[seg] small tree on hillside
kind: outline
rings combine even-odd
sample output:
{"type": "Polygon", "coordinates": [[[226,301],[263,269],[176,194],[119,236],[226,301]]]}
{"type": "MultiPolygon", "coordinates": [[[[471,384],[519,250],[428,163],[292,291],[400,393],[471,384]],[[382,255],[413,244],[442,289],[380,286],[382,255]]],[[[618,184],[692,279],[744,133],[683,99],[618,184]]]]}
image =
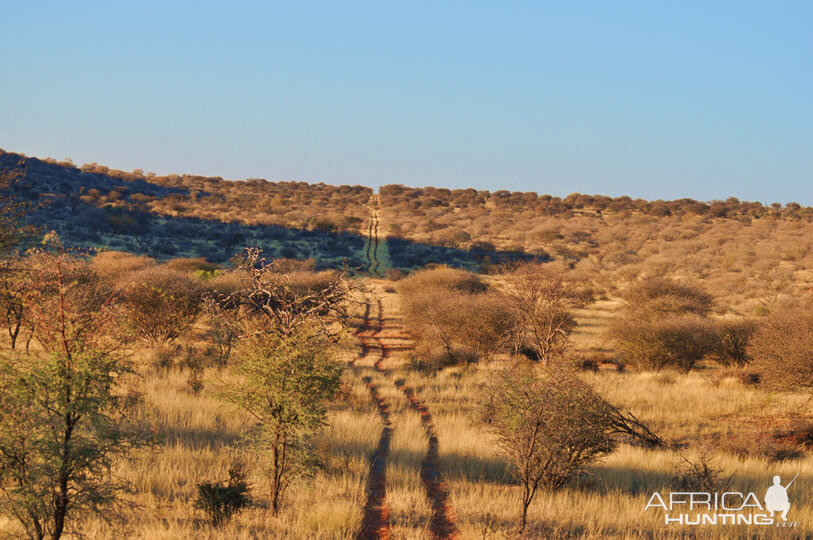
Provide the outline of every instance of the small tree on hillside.
{"type": "Polygon", "coordinates": [[[422,364],[440,367],[474,359],[488,359],[499,353],[506,351],[517,322],[514,314],[504,297],[489,290],[476,274],[447,268],[418,271],[399,282],[405,326],[416,341],[416,352],[422,364]]]}
{"type": "Polygon", "coordinates": [[[31,259],[36,290],[31,302],[31,319],[42,351],[34,355],[21,357],[12,353],[0,355],[0,506],[0,512],[19,522],[31,538],[60,538],[69,527],[69,519],[84,509],[98,510],[115,496],[116,488],[107,474],[112,456],[126,448],[127,439],[121,429],[121,404],[114,388],[126,369],[121,351],[123,340],[116,323],[119,314],[110,289],[100,284],[84,262],[69,256],[60,249],[56,255],[40,254],[31,259]]]}
{"type": "Polygon", "coordinates": [[[430,289],[411,296],[404,301],[405,320],[411,334],[416,336],[416,353],[429,358],[442,350],[443,364],[456,364],[465,359],[488,359],[501,352],[505,351],[516,322],[511,311],[506,307],[503,297],[488,293],[471,294],[440,289],[430,289]]]}
{"type": "Polygon", "coordinates": [[[597,458],[612,451],[616,445],[611,435],[614,431],[614,409],[590,388],[571,373],[561,369],[538,371],[528,366],[517,366],[498,377],[488,389],[484,410],[484,416],[488,429],[495,434],[499,445],[511,464],[522,485],[521,533],[526,528],[528,508],[539,489],[558,489],[597,458]]]}
{"type": "Polygon", "coordinates": [[[606,335],[614,344],[623,361],[642,371],[653,371],[658,372],[670,364],[671,357],[663,342],[658,339],[658,321],[652,321],[649,317],[628,313],[614,319],[606,331],[606,335]]]}
{"type": "Polygon", "coordinates": [[[26,291],[30,285],[30,281],[25,274],[25,268],[20,258],[15,256],[15,250],[31,229],[24,222],[24,217],[30,209],[29,205],[18,200],[8,191],[23,175],[21,170],[0,169],[0,259],[0,307],[0,311],[8,332],[11,350],[15,350],[20,332],[24,325],[25,317],[25,303],[26,291]]]}
{"type": "MultiPolygon", "coordinates": [[[[313,464],[309,441],[314,432],[326,424],[326,404],[338,390],[342,367],[336,359],[333,348],[348,317],[346,306],[352,289],[342,274],[331,272],[312,272],[267,262],[257,248],[246,249],[241,282],[245,286],[230,294],[213,299],[213,317],[234,317],[240,325],[241,337],[231,363],[231,369],[240,383],[226,387],[225,396],[259,420],[257,443],[262,455],[268,457],[273,513],[278,512],[286,489],[297,478],[309,474],[313,464]]],[[[223,325],[233,328],[234,321],[223,321],[223,325]]]]}
{"type": "Polygon", "coordinates": [[[699,316],[689,315],[684,317],[668,318],[656,326],[656,340],[667,354],[667,364],[671,365],[683,373],[689,373],[697,363],[714,351],[718,343],[718,336],[712,323],[699,316]]]}

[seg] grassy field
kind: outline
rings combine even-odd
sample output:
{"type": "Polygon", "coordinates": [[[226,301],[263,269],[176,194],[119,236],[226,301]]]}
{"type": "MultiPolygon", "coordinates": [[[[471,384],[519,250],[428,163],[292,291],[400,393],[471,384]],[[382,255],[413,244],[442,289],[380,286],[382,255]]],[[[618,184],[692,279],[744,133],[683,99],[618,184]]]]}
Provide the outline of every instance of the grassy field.
{"type": "MultiPolygon", "coordinates": [[[[383,428],[363,379],[369,376],[389,405],[394,431],[387,464],[387,501],[393,538],[429,538],[430,509],[419,473],[428,444],[419,417],[395,382],[401,380],[414,389],[433,417],[439,441],[441,473],[448,485],[455,524],[463,538],[516,538],[520,491],[495,445],[477,418],[482,386],[502,362],[447,369],[432,377],[409,370],[408,352],[395,350],[375,369],[376,349],[359,359],[357,345],[350,343],[345,352],[348,363],[342,396],[329,413],[329,426],[322,431],[316,445],[324,463],[313,479],[292,489],[277,518],[269,510],[267,481],[250,466],[256,459],[240,442],[253,421],[217,397],[217,388],[226,372],[212,366],[204,370],[205,389],[197,395],[189,390],[188,373],[179,368],[158,372],[142,354],[138,384],[144,395],[132,417],[154,430],[154,444],[116,462],[110,474],[128,481],[130,492],[106,516],[84,520],[78,525],[83,536],[91,538],[301,538],[352,538],[361,523],[370,456],[383,428]],[[255,506],[237,516],[222,530],[213,529],[193,506],[198,481],[222,479],[234,459],[241,459],[254,472],[250,479],[255,506]]],[[[762,457],[739,457],[724,445],[733,435],[746,436],[787,420],[808,407],[805,395],[767,393],[744,385],[737,379],[708,368],[689,375],[624,373],[607,370],[583,375],[605,398],[649,423],[660,435],[676,445],[674,449],[649,451],[623,444],[565,490],[540,494],[530,509],[527,537],[751,537],[808,535],[813,519],[813,457],[774,462],[762,457]],[[652,491],[669,490],[684,457],[692,459],[702,453],[731,478],[732,490],[763,494],[775,473],[787,478],[802,473],[791,491],[791,520],[802,523],[793,533],[772,527],[664,527],[661,510],[643,510],[652,491]]],[[[373,294],[382,300],[384,327],[375,337],[392,348],[406,341],[399,324],[399,300],[388,281],[368,280],[373,294]]],[[[600,346],[599,331],[612,302],[602,302],[578,313],[582,326],[576,337],[577,345],[600,346]]],[[[378,306],[372,302],[371,318],[376,322],[378,306]]]]}

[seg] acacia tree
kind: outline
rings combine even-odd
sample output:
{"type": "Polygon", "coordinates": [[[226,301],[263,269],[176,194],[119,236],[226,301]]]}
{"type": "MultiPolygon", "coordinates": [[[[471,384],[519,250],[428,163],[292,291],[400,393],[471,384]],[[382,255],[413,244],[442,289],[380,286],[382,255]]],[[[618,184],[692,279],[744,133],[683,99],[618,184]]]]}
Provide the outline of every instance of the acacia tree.
{"type": "Polygon", "coordinates": [[[278,512],[286,489],[298,478],[305,476],[312,470],[313,463],[308,440],[316,430],[326,424],[326,404],[338,391],[342,368],[336,359],[328,339],[313,325],[302,325],[288,334],[261,332],[253,333],[240,344],[239,352],[232,364],[232,372],[238,376],[240,383],[226,390],[226,397],[254,416],[259,422],[257,442],[262,454],[268,457],[267,464],[270,477],[271,503],[274,514],[278,512]]]}
{"type": "Polygon", "coordinates": [[[749,344],[757,329],[757,325],[755,321],[747,319],[741,320],[726,320],[718,322],[716,326],[717,337],[712,357],[715,361],[724,366],[735,365],[742,368],[752,360],[748,350],[749,344]]]}
{"type": "Polygon", "coordinates": [[[498,445],[508,459],[522,485],[521,534],[526,527],[528,508],[540,488],[553,490],[561,487],[572,477],[597,458],[612,451],[616,445],[611,435],[616,432],[615,421],[615,409],[594,392],[589,386],[574,375],[562,369],[541,369],[530,366],[518,365],[496,378],[487,390],[483,410],[488,429],[496,436],[498,445]]]}
{"type": "Polygon", "coordinates": [[[512,311],[507,308],[502,297],[492,293],[469,294],[464,292],[439,288],[428,288],[403,297],[404,318],[412,335],[416,336],[416,352],[424,356],[430,356],[435,351],[442,350],[446,361],[455,364],[466,358],[488,359],[500,352],[505,351],[516,322],[512,311]]]}
{"type": "Polygon", "coordinates": [[[21,260],[15,253],[15,249],[31,229],[24,224],[23,218],[29,210],[29,205],[18,200],[7,191],[22,177],[22,170],[0,170],[0,258],[0,308],[9,336],[11,350],[15,350],[20,332],[24,325],[25,303],[25,291],[31,283],[26,278],[24,265],[20,264],[21,260]]]}
{"type": "Polygon", "coordinates": [[[225,387],[225,397],[251,414],[258,420],[257,442],[262,454],[268,457],[272,507],[274,514],[278,512],[286,489],[297,479],[308,474],[313,464],[309,441],[314,432],[326,423],[326,404],[338,389],[342,370],[341,363],[336,360],[333,345],[339,336],[335,326],[341,327],[347,317],[346,305],[351,289],[341,274],[298,271],[285,272],[272,262],[267,264],[259,249],[247,249],[243,270],[247,287],[220,299],[218,303],[223,309],[211,313],[216,316],[238,317],[242,328],[242,336],[230,367],[239,383],[225,387]]]}
{"type": "Polygon", "coordinates": [[[549,264],[527,263],[516,266],[502,269],[503,292],[508,299],[519,323],[515,337],[515,353],[524,345],[529,346],[542,364],[547,366],[555,358],[562,355],[567,348],[569,336],[577,324],[571,310],[585,303],[585,295],[577,288],[577,282],[568,276],[563,268],[549,264]]]}
{"type": "Polygon", "coordinates": [[[124,336],[117,331],[118,310],[110,289],[100,284],[84,262],[68,255],[60,247],[55,255],[43,253],[33,256],[31,263],[37,286],[31,302],[31,319],[42,351],[24,358],[10,352],[0,356],[0,512],[18,520],[30,538],[60,538],[68,528],[68,519],[83,509],[98,510],[115,496],[116,488],[104,472],[109,469],[112,456],[126,448],[128,439],[120,427],[122,406],[114,389],[126,368],[121,350],[124,336]]]}
{"type": "Polygon", "coordinates": [[[626,301],[623,308],[610,324],[606,334],[615,344],[621,358],[638,369],[658,371],[670,365],[686,374],[703,358],[715,352],[722,352],[728,356],[733,350],[721,351],[721,335],[707,317],[713,303],[713,298],[698,287],[678,283],[667,279],[656,278],[646,280],[632,286],[623,294],[626,301]]]}
{"type": "Polygon", "coordinates": [[[12,257],[3,262],[0,268],[0,311],[8,333],[10,349],[14,352],[21,332],[26,324],[26,320],[28,296],[31,290],[31,282],[29,273],[26,267],[26,260],[18,257],[12,257]]]}

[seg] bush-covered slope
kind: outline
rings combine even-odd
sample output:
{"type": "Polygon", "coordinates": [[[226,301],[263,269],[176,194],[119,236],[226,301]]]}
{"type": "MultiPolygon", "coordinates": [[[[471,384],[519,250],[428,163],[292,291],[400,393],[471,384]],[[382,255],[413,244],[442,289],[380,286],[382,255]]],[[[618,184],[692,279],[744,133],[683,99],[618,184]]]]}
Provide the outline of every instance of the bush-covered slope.
{"type": "Polygon", "coordinates": [[[315,258],[321,266],[339,266],[345,261],[352,267],[362,265],[363,239],[358,234],[367,212],[364,207],[373,190],[359,186],[332,186],[299,182],[236,181],[185,175],[155,176],[136,171],[130,173],[92,164],[78,168],[67,162],[61,163],[0,151],[0,170],[14,171],[17,177],[11,188],[18,197],[35,204],[29,220],[33,225],[58,231],[65,245],[99,249],[103,248],[143,253],[160,258],[180,256],[203,256],[214,262],[224,262],[245,245],[261,246],[268,256],[315,258]]]}

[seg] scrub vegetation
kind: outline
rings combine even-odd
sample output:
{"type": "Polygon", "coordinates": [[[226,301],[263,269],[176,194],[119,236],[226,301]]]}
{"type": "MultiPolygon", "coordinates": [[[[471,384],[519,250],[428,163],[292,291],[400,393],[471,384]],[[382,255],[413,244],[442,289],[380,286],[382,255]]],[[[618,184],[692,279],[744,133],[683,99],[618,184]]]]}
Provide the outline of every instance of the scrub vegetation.
{"type": "Polygon", "coordinates": [[[0,231],[0,347],[0,536],[42,538],[327,538],[786,537],[789,531],[774,527],[665,525],[661,509],[643,510],[653,492],[730,489],[763,496],[774,475],[797,479],[789,491],[795,536],[808,536],[813,519],[813,296],[812,215],[807,207],[738,202],[648,201],[576,195],[561,199],[533,194],[387,186],[376,195],[368,188],[150,175],[1,154],[0,231]]]}

